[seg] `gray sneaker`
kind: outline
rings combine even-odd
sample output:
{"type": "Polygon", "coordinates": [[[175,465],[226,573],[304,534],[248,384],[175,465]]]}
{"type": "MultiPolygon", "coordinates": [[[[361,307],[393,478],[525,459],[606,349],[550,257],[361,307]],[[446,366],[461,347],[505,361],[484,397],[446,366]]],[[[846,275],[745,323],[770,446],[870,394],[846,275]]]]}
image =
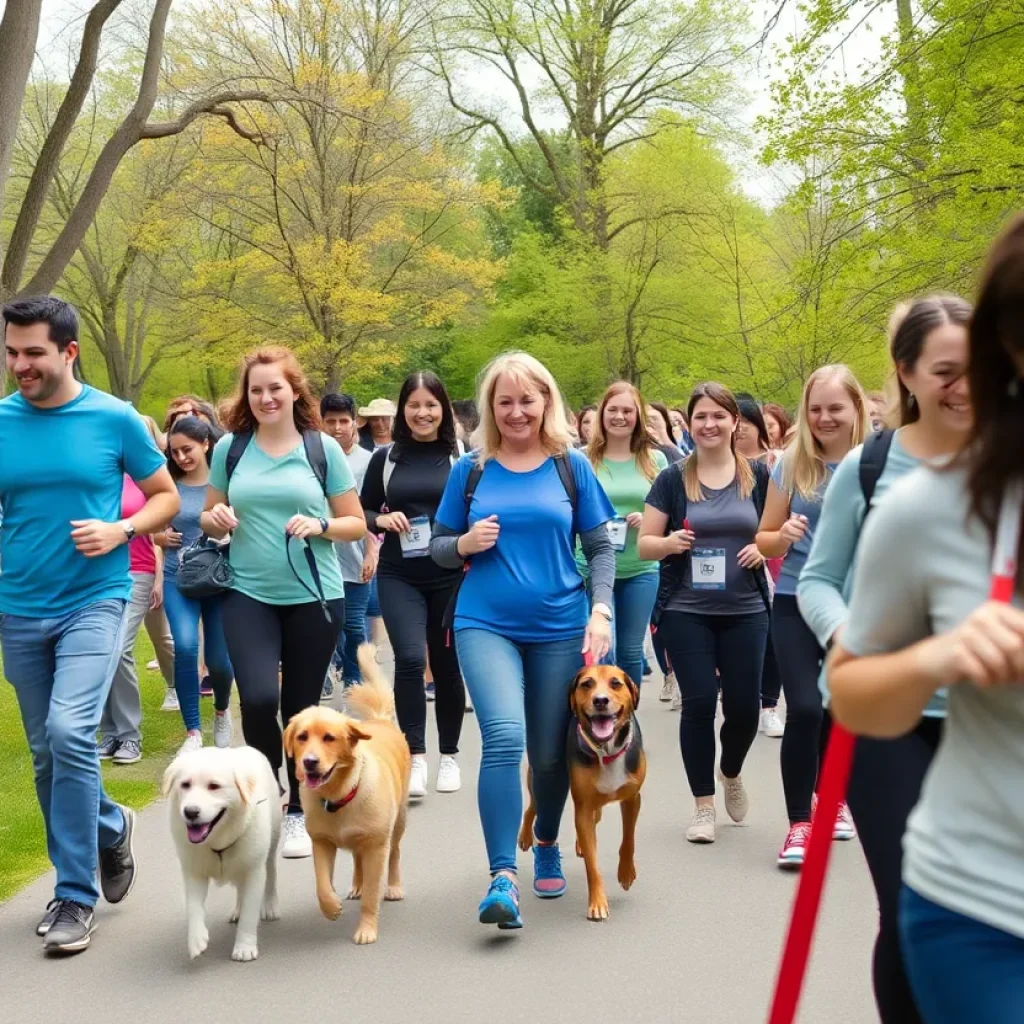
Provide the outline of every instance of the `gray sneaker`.
{"type": "Polygon", "coordinates": [[[53,924],[62,901],[54,898],[47,904],[46,911],[36,927],[36,934],[41,937],[45,936],[53,924]]]}
{"type": "Polygon", "coordinates": [[[97,755],[100,760],[111,760],[121,744],[116,738],[110,737],[103,737],[96,743],[97,755]]]}
{"type": "Polygon", "coordinates": [[[120,743],[112,758],[113,763],[117,765],[126,765],[135,763],[141,760],[142,756],[140,742],[136,740],[126,740],[120,743]]]}
{"type": "Polygon", "coordinates": [[[105,899],[112,904],[120,903],[131,891],[136,881],[137,873],[133,848],[133,836],[136,817],[135,812],[129,808],[121,806],[125,824],[125,832],[116,844],[99,852],[99,870],[101,889],[105,899]]]}
{"type": "Polygon", "coordinates": [[[81,952],[89,946],[94,928],[94,909],[69,900],[61,900],[57,906],[54,919],[44,938],[44,949],[47,953],[66,954],[81,952]]]}

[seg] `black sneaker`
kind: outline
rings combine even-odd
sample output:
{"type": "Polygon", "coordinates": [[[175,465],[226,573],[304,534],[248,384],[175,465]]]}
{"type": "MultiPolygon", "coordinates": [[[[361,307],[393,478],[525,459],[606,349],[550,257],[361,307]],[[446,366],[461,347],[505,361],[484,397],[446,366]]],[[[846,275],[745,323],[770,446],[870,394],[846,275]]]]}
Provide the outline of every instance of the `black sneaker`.
{"type": "Polygon", "coordinates": [[[36,934],[41,937],[46,935],[53,923],[57,915],[61,901],[55,898],[47,904],[46,911],[36,927],[36,934]]]}
{"type": "Polygon", "coordinates": [[[104,898],[111,904],[119,903],[130,893],[135,883],[137,873],[133,848],[133,837],[136,814],[130,808],[121,806],[125,824],[124,834],[117,843],[99,853],[99,871],[101,888],[104,898]]]}
{"type": "Polygon", "coordinates": [[[49,953],[66,954],[81,952],[89,946],[94,928],[94,910],[71,900],[63,900],[58,903],[54,920],[44,937],[44,950],[49,953]]]}

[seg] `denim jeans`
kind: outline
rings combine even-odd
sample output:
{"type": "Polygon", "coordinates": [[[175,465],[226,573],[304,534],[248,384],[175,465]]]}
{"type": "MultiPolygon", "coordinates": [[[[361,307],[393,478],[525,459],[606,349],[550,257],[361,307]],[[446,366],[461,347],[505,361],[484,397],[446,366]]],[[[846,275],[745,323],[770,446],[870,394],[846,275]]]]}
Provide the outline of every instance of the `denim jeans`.
{"type": "Polygon", "coordinates": [[[214,691],[215,709],[222,711],[227,709],[234,675],[224,636],[221,613],[223,597],[217,596],[195,600],[183,596],[172,578],[164,577],[164,604],[174,643],[174,683],[186,731],[201,729],[198,664],[199,656],[199,623],[202,618],[204,657],[214,691]]]}
{"type": "Polygon", "coordinates": [[[122,812],[103,790],[95,740],[100,718],[120,656],[124,600],[100,600],[59,618],[35,619],[0,614],[0,636],[4,673],[15,689],[32,758],[37,796],[44,820],[49,858],[57,873],[55,897],[94,907],[99,895],[96,883],[99,850],[111,847],[122,837],[125,825],[122,812]]]}
{"type": "Polygon", "coordinates": [[[921,1018],[929,1024],[1019,1024],[1024,1006],[1024,939],[937,905],[904,885],[900,901],[900,929],[904,959],[921,1018]]]}
{"type": "Polygon", "coordinates": [[[100,733],[102,737],[115,739],[121,742],[128,741],[140,742],[142,714],[140,688],[134,653],[135,644],[139,630],[149,609],[155,578],[153,573],[132,573],[132,595],[124,614],[120,657],[101,718],[100,733]]]}
{"type": "Polygon", "coordinates": [[[643,676],[644,654],[644,642],[659,585],[659,573],[653,572],[616,580],[614,585],[613,600],[612,645],[603,663],[617,665],[640,687],[643,676]]]}
{"type": "Polygon", "coordinates": [[[520,766],[524,750],[529,756],[537,815],[534,834],[541,842],[556,842],[569,787],[565,745],[570,718],[568,696],[569,684],[583,664],[583,633],[569,639],[542,643],[517,643],[484,629],[468,628],[456,630],[457,653],[481,731],[482,751],[478,791],[478,805],[491,872],[516,869],[516,843],[523,812],[520,766]]]}
{"type": "Polygon", "coordinates": [[[338,643],[333,661],[336,666],[341,668],[343,681],[347,684],[362,682],[362,677],[358,664],[357,653],[359,645],[367,640],[367,606],[369,601],[371,584],[344,581],[345,619],[343,631],[338,643]]]}

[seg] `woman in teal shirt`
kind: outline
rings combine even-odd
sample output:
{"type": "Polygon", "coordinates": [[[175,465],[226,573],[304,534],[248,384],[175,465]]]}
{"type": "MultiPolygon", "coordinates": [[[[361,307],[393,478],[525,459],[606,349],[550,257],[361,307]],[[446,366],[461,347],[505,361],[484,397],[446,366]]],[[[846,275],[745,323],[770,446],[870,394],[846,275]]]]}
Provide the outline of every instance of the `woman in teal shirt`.
{"type": "MultiPolygon", "coordinates": [[[[651,436],[640,410],[646,407],[636,387],[624,380],[609,385],[600,403],[586,454],[604,491],[614,508],[615,516],[607,525],[615,552],[616,565],[611,649],[606,660],[620,666],[639,687],[643,672],[643,646],[659,584],[659,562],[640,559],[637,549],[637,538],[643,515],[644,501],[657,474],[669,464],[651,436]]],[[[576,560],[586,575],[586,561],[578,547],[576,560]]]]}
{"type": "MultiPolygon", "coordinates": [[[[319,702],[322,685],[344,621],[343,581],[332,543],[360,540],[367,529],[351,470],[338,442],[320,431],[319,411],[299,363],[287,348],[269,348],[252,353],[244,359],[239,393],[226,425],[232,430],[215,447],[201,526],[214,539],[232,532],[231,557],[234,585],[223,602],[223,626],[240,696],[245,741],[265,754],[276,771],[281,767],[282,745],[278,711],[285,725],[294,714],[319,702]],[[321,480],[307,453],[318,439],[327,464],[321,480]],[[249,438],[231,474],[226,463],[236,437],[249,438]],[[317,568],[318,582],[301,549],[308,543],[317,568]]],[[[290,793],[281,854],[287,857],[310,856],[312,844],[305,830],[293,760],[287,762],[290,793]]]]}

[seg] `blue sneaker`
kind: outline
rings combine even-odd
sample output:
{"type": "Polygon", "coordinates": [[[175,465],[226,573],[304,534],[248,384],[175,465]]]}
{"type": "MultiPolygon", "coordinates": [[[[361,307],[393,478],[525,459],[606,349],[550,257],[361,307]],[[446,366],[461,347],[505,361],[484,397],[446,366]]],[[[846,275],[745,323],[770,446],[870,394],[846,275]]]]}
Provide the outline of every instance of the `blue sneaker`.
{"type": "Polygon", "coordinates": [[[533,891],[539,898],[557,898],[564,894],[567,887],[561,864],[560,850],[558,844],[544,845],[535,842],[533,846],[534,860],[534,876],[533,891]]]}
{"type": "Polygon", "coordinates": [[[479,905],[479,919],[482,924],[497,924],[499,929],[506,930],[523,928],[519,908],[519,894],[517,886],[508,875],[500,874],[493,878],[486,895],[479,905]]]}

